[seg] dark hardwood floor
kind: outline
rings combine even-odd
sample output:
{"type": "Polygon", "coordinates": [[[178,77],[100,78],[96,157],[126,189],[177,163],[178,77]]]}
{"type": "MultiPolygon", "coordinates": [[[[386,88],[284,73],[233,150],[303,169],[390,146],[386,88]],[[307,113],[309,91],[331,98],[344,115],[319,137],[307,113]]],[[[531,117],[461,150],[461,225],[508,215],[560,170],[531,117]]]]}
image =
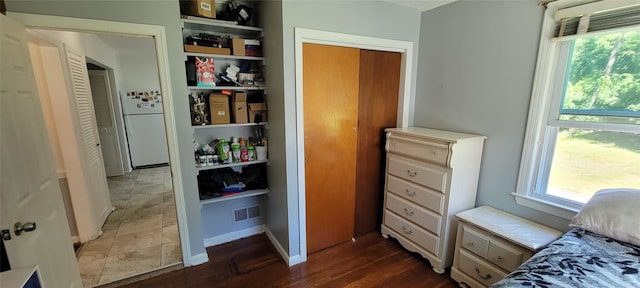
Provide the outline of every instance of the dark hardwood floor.
{"type": "Polygon", "coordinates": [[[357,238],[357,242],[348,242],[320,251],[308,256],[307,262],[292,267],[288,267],[266,236],[262,234],[207,248],[210,262],[201,265],[178,270],[128,285],[122,287],[278,287],[443,287],[458,287],[457,283],[449,278],[449,272],[440,275],[432,271],[429,262],[402,248],[395,240],[385,239],[377,232],[372,232],[357,238]]]}

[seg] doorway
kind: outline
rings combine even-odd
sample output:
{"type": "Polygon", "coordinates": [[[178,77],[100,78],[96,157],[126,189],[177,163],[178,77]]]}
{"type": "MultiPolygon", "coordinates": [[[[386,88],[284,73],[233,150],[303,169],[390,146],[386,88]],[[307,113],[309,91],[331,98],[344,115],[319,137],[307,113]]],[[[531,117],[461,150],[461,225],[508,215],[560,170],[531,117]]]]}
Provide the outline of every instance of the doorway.
{"type": "MultiPolygon", "coordinates": [[[[182,257],[171,169],[161,160],[159,167],[149,167],[149,169],[138,169],[106,179],[110,201],[114,208],[101,226],[101,235],[84,243],[77,253],[77,257],[83,284],[87,287],[109,283],[162,268],[182,264],[182,257]]],[[[110,103],[119,103],[117,96],[121,93],[96,93],[96,87],[111,88],[106,80],[91,87],[97,124],[98,128],[113,127],[118,117],[111,115],[114,109],[110,103]]],[[[86,66],[84,73],[93,74],[104,74],[108,70],[116,71],[116,75],[136,83],[146,81],[135,77],[136,71],[129,71],[134,77],[118,69],[99,63],[99,60],[91,59],[94,64],[86,66]]],[[[65,34],[58,39],[63,44],[55,44],[62,46],[73,43],[73,39],[89,40],[99,41],[99,34],[54,31],[48,30],[49,38],[57,32],[65,34]]],[[[151,74],[152,83],[143,84],[155,97],[153,104],[162,105],[157,91],[161,91],[158,74],[159,70],[157,65],[149,65],[145,74],[151,74]]],[[[150,48],[138,52],[150,55],[154,64],[156,56],[149,50],[155,50],[153,38],[147,38],[150,48]]],[[[130,82],[123,81],[115,85],[115,90],[133,91],[130,82]]],[[[122,37],[124,42],[132,43],[143,38],[122,37]]],[[[116,141],[108,144],[113,149],[120,147],[116,141]]],[[[76,218],[83,217],[80,211],[74,211],[76,218]]],[[[163,130],[162,140],[166,146],[166,137],[163,130]]],[[[52,70],[42,69],[45,76],[52,70]]],[[[109,62],[110,65],[119,66],[118,62],[109,62]]],[[[59,131],[65,127],[57,127],[52,131],[59,131]]],[[[66,189],[73,197],[73,189],[66,189]]],[[[59,97],[68,97],[63,92],[59,97]]],[[[109,155],[118,160],[118,155],[109,155]]],[[[82,48],[87,51],[92,49],[86,47],[82,48]]],[[[164,120],[161,114],[159,121],[164,120]]],[[[62,168],[70,163],[65,162],[62,168]]],[[[122,47],[111,47],[115,49],[122,47]]]]}
{"type": "Polygon", "coordinates": [[[180,241],[178,235],[176,212],[169,166],[160,166],[151,168],[137,169],[122,176],[111,177],[107,179],[113,204],[116,208],[106,221],[103,227],[103,234],[98,238],[88,242],[77,252],[77,257],[83,285],[87,287],[109,283],[163,268],[180,265],[182,261],[180,241]]]}
{"type": "MultiPolygon", "coordinates": [[[[297,123],[304,123],[305,119],[304,110],[304,103],[306,98],[303,87],[303,44],[308,43],[365,49],[376,51],[397,52],[401,54],[397,110],[396,127],[406,127],[410,125],[411,104],[416,101],[412,91],[415,71],[412,61],[414,44],[411,42],[337,33],[300,28],[295,28],[296,80],[296,113],[297,123]]],[[[305,153],[306,141],[305,125],[297,125],[296,134],[297,134],[298,152],[298,206],[299,232],[300,262],[306,261],[308,252],[307,242],[309,235],[307,235],[307,209],[306,172],[305,165],[306,157],[305,153]]]]}

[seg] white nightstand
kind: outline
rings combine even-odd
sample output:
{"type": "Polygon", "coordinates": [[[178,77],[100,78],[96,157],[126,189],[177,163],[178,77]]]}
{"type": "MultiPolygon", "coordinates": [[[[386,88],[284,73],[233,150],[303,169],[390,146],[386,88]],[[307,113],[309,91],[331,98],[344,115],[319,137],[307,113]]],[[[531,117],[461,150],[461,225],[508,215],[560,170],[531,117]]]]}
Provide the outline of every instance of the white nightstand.
{"type": "Polygon", "coordinates": [[[487,206],[483,206],[455,214],[460,220],[457,233],[454,261],[451,271],[451,277],[459,283],[464,283],[471,287],[487,287],[504,277],[533,255],[537,251],[561,236],[562,232],[550,228],[487,206]]]}

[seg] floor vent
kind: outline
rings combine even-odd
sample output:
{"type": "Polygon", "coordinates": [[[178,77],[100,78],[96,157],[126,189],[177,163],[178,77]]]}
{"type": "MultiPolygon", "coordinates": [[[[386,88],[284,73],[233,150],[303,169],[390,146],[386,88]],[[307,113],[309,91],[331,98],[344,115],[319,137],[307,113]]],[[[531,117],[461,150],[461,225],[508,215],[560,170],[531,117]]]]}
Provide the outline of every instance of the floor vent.
{"type": "Polygon", "coordinates": [[[258,206],[251,206],[253,207],[248,207],[237,209],[233,211],[234,215],[234,222],[239,222],[258,217],[260,217],[260,207],[258,206]]]}
{"type": "Polygon", "coordinates": [[[260,207],[258,206],[253,206],[255,207],[251,207],[247,208],[248,212],[248,218],[253,218],[260,217],[260,207]]]}

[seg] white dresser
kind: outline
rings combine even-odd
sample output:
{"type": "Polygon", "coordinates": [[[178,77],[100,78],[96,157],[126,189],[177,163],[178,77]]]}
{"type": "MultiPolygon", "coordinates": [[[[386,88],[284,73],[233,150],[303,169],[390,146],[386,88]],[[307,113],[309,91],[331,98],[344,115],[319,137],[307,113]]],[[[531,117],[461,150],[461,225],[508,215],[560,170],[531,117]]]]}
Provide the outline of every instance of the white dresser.
{"type": "Polygon", "coordinates": [[[386,148],[387,152],[383,220],[381,232],[385,238],[390,236],[398,240],[401,245],[411,251],[418,253],[430,261],[434,271],[441,274],[445,272],[445,268],[452,265],[457,225],[455,214],[474,207],[483,146],[485,136],[415,127],[386,129],[387,135],[386,148]]]}
{"type": "Polygon", "coordinates": [[[476,288],[487,287],[503,278],[532,256],[536,252],[561,236],[561,232],[553,229],[487,206],[483,206],[456,214],[460,221],[458,229],[454,262],[451,271],[451,278],[470,287],[476,288]]]}

